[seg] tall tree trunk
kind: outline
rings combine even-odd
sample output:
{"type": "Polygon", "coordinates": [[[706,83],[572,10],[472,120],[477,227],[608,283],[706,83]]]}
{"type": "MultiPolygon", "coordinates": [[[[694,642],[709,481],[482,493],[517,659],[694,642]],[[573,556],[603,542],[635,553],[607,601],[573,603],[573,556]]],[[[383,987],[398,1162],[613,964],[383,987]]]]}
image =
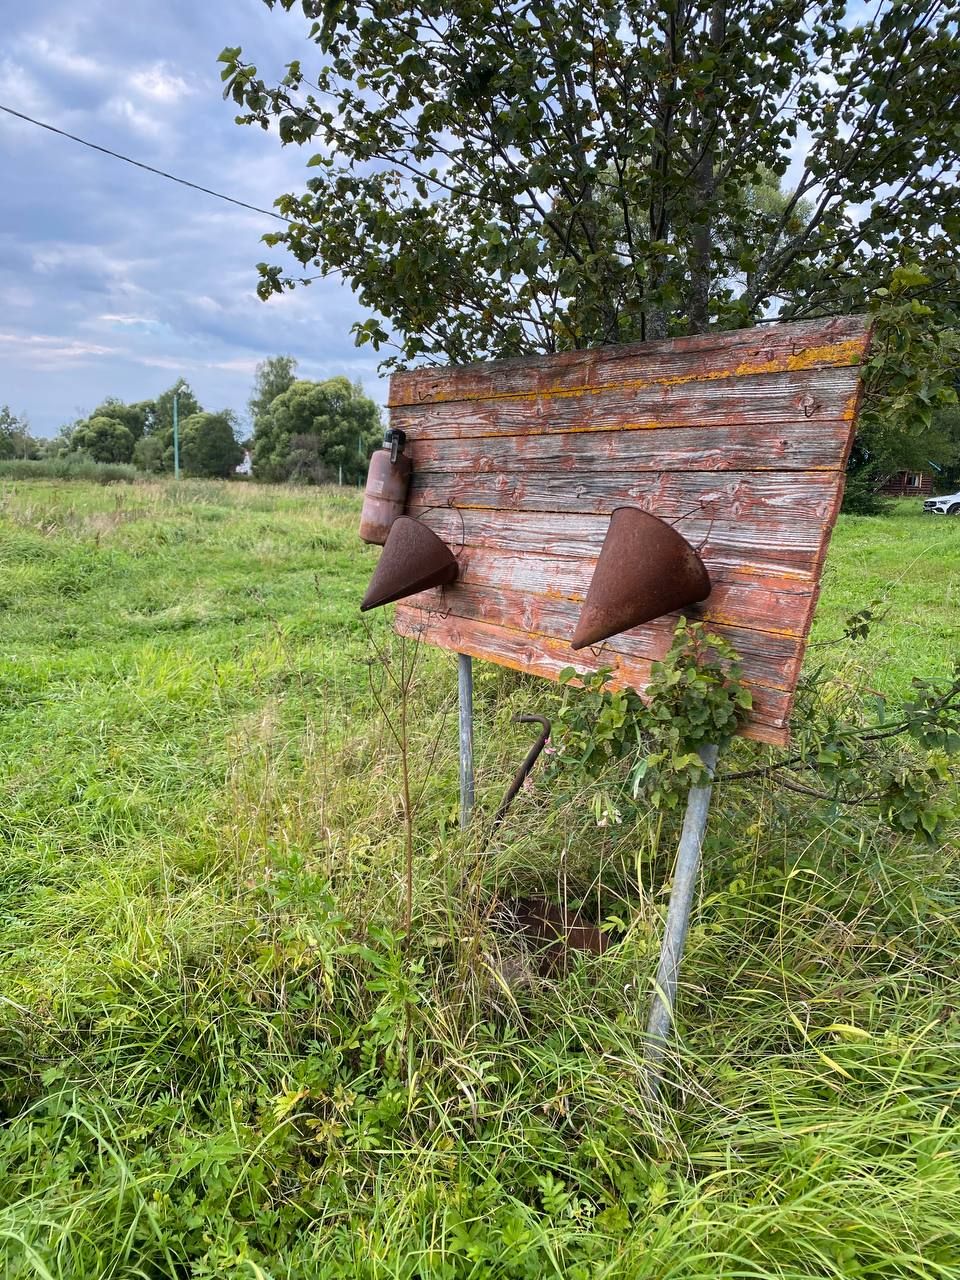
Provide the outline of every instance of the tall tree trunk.
{"type": "MultiPolygon", "coordinates": [[[[691,276],[688,317],[688,332],[693,335],[705,332],[709,324],[710,287],[712,282],[712,214],[715,197],[715,156],[714,139],[717,127],[717,109],[713,95],[704,110],[698,112],[701,141],[698,160],[694,173],[694,182],[699,208],[699,220],[692,225],[691,239],[690,270],[691,276]]],[[[725,39],[726,8],[725,0],[716,0],[711,7],[709,22],[709,44],[716,53],[725,39]]]]}
{"type": "MultiPolygon", "coordinates": [[[[676,11],[667,17],[663,43],[664,64],[669,71],[662,79],[657,97],[656,122],[650,165],[649,235],[652,241],[665,241],[669,235],[670,224],[669,213],[670,207],[669,188],[672,159],[672,145],[674,102],[678,65],[680,58],[680,13],[676,11]]],[[[651,254],[648,259],[648,290],[651,300],[645,309],[643,331],[645,341],[661,339],[668,336],[668,318],[666,308],[659,296],[667,275],[665,259],[661,254],[651,254]]]]}

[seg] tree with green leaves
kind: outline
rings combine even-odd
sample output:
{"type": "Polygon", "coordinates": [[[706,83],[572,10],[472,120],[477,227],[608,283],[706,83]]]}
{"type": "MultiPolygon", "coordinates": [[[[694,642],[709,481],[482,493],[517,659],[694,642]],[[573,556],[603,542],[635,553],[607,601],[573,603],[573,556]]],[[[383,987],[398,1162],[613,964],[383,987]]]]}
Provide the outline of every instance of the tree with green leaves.
{"type": "Polygon", "coordinates": [[[159,474],[165,470],[165,461],[166,447],[163,439],[158,434],[148,434],[136,441],[133,452],[132,461],[137,468],[149,474],[159,474]]]}
{"type": "Polygon", "coordinates": [[[26,418],[13,412],[9,406],[5,404],[0,406],[0,460],[21,459],[29,459],[37,456],[38,443],[31,435],[28,422],[26,418]]]}
{"type": "MultiPolygon", "coordinates": [[[[135,442],[131,456],[135,466],[148,473],[155,474],[174,471],[173,454],[173,413],[174,395],[177,395],[178,418],[182,445],[184,425],[189,418],[205,412],[186,380],[180,379],[154,399],[127,405],[109,400],[104,403],[118,405],[117,416],[127,423],[142,426],[140,434],[134,436],[135,442]]],[[[233,433],[234,418],[230,411],[224,411],[229,417],[233,433]]]]}
{"type": "Polygon", "coordinates": [[[341,376],[318,383],[302,380],[294,382],[273,400],[267,413],[261,416],[254,436],[253,461],[256,478],[273,481],[290,480],[303,483],[335,482],[342,476],[344,483],[355,483],[363,477],[371,451],[380,441],[382,430],[378,405],[363,394],[362,387],[341,376]]]}
{"type": "MultiPolygon", "coordinates": [[[[800,317],[861,308],[908,255],[927,279],[915,292],[941,316],[956,295],[960,217],[955,188],[960,145],[960,42],[956,8],[936,0],[881,0],[866,12],[838,0],[772,5],[754,0],[677,0],[667,5],[619,0],[428,0],[399,6],[391,0],[264,0],[268,7],[303,8],[317,53],[270,86],[235,47],[221,53],[226,92],[241,108],[240,122],[276,128],[282,142],[309,146],[314,173],[303,192],[283,195],[276,204],[291,226],[265,238],[286,247],[305,269],[341,273],[370,312],[356,327],[357,341],[399,345],[397,362],[420,358],[459,362],[750,324],[772,313],[800,317]],[[790,171],[783,200],[750,199],[751,189],[790,171]]],[[[278,266],[262,264],[259,289],[264,297],[298,282],[278,266]]]]}
{"type": "Polygon", "coordinates": [[[128,427],[117,419],[101,415],[96,415],[77,423],[70,437],[71,451],[86,453],[97,462],[110,463],[129,463],[133,457],[135,441],[128,427]]]}
{"type": "Polygon", "coordinates": [[[180,423],[194,414],[203,412],[202,406],[188,383],[181,378],[152,402],[152,410],[146,425],[147,434],[157,434],[163,437],[169,432],[172,440],[174,394],[178,395],[178,415],[180,423]]]}
{"type": "Polygon", "coordinates": [[[113,396],[106,398],[89,416],[89,418],[104,417],[120,422],[126,427],[135,441],[139,441],[152,425],[156,402],[149,400],[128,404],[113,396]]]}
{"type": "Polygon", "coordinates": [[[287,355],[278,355],[259,362],[256,368],[254,383],[248,405],[252,431],[256,432],[258,424],[267,413],[273,401],[290,387],[296,379],[297,360],[287,355]]]}
{"type": "MultiPolygon", "coordinates": [[[[236,438],[236,420],[232,412],[224,410],[217,413],[200,411],[183,420],[180,433],[180,459],[184,475],[212,478],[229,478],[243,458],[243,450],[236,438]]],[[[165,470],[173,471],[173,444],[171,431],[171,438],[164,455],[165,470]]]]}
{"type": "Polygon", "coordinates": [[[938,479],[944,491],[960,486],[960,405],[955,404],[940,408],[933,414],[933,427],[943,446],[943,452],[938,472],[938,479]]]}

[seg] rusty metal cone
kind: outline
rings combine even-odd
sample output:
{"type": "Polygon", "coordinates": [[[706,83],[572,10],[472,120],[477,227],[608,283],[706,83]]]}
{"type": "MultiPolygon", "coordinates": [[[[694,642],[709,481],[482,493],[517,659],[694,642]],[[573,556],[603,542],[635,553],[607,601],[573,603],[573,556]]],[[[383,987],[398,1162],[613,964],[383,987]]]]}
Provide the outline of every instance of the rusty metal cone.
{"type": "Polygon", "coordinates": [[[363,612],[418,593],[429,588],[453,582],[458,572],[457,562],[447,545],[428,527],[414,518],[401,516],[391,526],[378,563],[360,607],[363,612]]]}
{"type": "Polygon", "coordinates": [[[674,528],[655,516],[635,508],[623,507],[614,511],[571,645],[574,650],[578,650],[705,599],[711,591],[709,575],[697,552],[674,528]]]}

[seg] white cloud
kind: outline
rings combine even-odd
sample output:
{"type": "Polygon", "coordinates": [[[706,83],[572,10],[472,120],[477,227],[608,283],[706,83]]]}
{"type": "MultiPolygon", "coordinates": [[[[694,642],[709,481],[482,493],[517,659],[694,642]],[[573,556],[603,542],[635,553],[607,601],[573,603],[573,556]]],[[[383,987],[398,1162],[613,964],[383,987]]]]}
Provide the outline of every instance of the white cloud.
{"type": "Polygon", "coordinates": [[[6,284],[0,287],[0,307],[7,311],[16,310],[28,310],[35,302],[34,294],[28,288],[15,284],[6,284]]]}
{"type": "Polygon", "coordinates": [[[142,355],[129,355],[134,362],[145,366],[176,371],[182,373],[209,370],[220,370],[252,377],[256,370],[258,357],[239,357],[221,360],[211,359],[207,360],[182,356],[142,355]]]}
{"type": "Polygon", "coordinates": [[[252,377],[255,373],[259,360],[255,357],[250,358],[236,358],[227,360],[206,362],[202,367],[218,369],[231,372],[242,373],[252,377]]]}
{"type": "Polygon", "coordinates": [[[67,337],[44,334],[25,334],[0,332],[0,349],[12,353],[24,367],[40,370],[56,369],[65,361],[88,363],[92,359],[113,356],[120,354],[117,348],[85,342],[67,337]]]}
{"type": "MultiPolygon", "coordinates": [[[[49,105],[49,100],[36,80],[24,66],[8,58],[2,58],[0,62],[0,82],[3,86],[5,102],[28,115],[42,115],[49,105]]],[[[0,125],[13,136],[19,136],[29,143],[36,136],[33,126],[4,114],[0,119],[0,125]]]]}
{"type": "Polygon", "coordinates": [[[141,110],[129,97],[111,97],[104,105],[103,114],[113,121],[121,123],[141,135],[155,139],[164,135],[167,131],[164,123],[149,111],[141,110]]]}
{"type": "Polygon", "coordinates": [[[149,318],[135,315],[109,314],[102,314],[97,317],[97,320],[108,323],[121,326],[147,326],[153,323],[149,318]]]}
{"type": "Polygon", "coordinates": [[[69,243],[64,241],[55,241],[32,250],[33,271],[43,275],[52,274],[63,271],[81,271],[99,277],[111,288],[125,293],[139,291],[139,287],[133,283],[132,277],[142,267],[151,263],[151,259],[124,258],[108,252],[99,245],[86,242],[69,243]]]}
{"type": "Polygon", "coordinates": [[[84,79],[99,80],[107,78],[112,72],[111,66],[104,60],[79,53],[62,45],[55,44],[44,35],[27,36],[22,43],[35,60],[63,75],[84,79]]]}
{"type": "Polygon", "coordinates": [[[169,337],[172,333],[170,326],[164,324],[152,316],[127,313],[108,312],[99,314],[81,322],[83,328],[95,331],[105,328],[156,339],[162,336],[169,337]]]}
{"type": "Polygon", "coordinates": [[[169,104],[179,101],[193,92],[185,80],[180,76],[170,71],[165,63],[159,61],[151,66],[141,68],[130,75],[127,84],[133,91],[143,97],[159,103],[169,104]]]}
{"type": "Polygon", "coordinates": [[[196,367],[194,362],[187,361],[179,357],[149,356],[134,357],[134,362],[142,366],[178,371],[182,372],[185,366],[196,367]]]}

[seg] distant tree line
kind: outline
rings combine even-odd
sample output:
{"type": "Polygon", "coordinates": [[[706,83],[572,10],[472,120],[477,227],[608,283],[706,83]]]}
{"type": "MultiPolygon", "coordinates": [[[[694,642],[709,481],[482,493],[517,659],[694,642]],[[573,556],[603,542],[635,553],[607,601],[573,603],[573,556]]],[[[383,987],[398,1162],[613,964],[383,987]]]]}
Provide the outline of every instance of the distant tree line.
{"type": "Polygon", "coordinates": [[[234,474],[247,449],[251,450],[255,479],[270,482],[357,484],[365,474],[368,458],[381,439],[379,407],[344,376],[316,382],[296,378],[297,363],[291,356],[276,356],[259,363],[248,407],[253,430],[250,438],[242,438],[236,413],[226,408],[215,412],[204,409],[189,384],[181,379],[154,399],[129,403],[108,396],[87,416],[64,426],[52,441],[33,437],[27,419],[0,405],[0,461],[75,458],[106,464],[131,464],[148,475],[174,472],[174,395],[177,399],[181,473],[189,476],[226,478],[234,474]]]}
{"type": "MultiPolygon", "coordinates": [[[[33,436],[27,418],[0,404],[0,461],[74,457],[105,463],[131,463],[147,474],[173,473],[173,397],[178,392],[181,469],[186,476],[230,477],[250,449],[255,480],[308,484],[362,482],[371,451],[381,442],[380,408],[342,375],[318,383],[296,378],[297,361],[283,354],[260,362],[248,404],[252,435],[240,438],[237,417],[231,410],[205,411],[187,382],[180,381],[152,400],[126,403],[112,396],[105,399],[88,416],[62,428],[52,441],[33,436]]],[[[947,405],[933,411],[928,427],[908,433],[900,430],[894,414],[860,430],[848,468],[848,506],[854,510],[873,510],[874,495],[886,477],[901,471],[934,471],[936,489],[946,491],[960,484],[960,405],[947,405]]]]}
{"type": "Polygon", "coordinates": [[[108,397],[86,417],[61,429],[60,433],[46,448],[47,457],[78,453],[101,463],[131,463],[144,472],[157,474],[174,471],[174,396],[178,398],[181,471],[187,475],[206,477],[228,477],[243,459],[243,448],[237,437],[237,417],[229,408],[213,412],[203,409],[190,385],[181,379],[153,400],[126,403],[115,397],[108,397]]]}

